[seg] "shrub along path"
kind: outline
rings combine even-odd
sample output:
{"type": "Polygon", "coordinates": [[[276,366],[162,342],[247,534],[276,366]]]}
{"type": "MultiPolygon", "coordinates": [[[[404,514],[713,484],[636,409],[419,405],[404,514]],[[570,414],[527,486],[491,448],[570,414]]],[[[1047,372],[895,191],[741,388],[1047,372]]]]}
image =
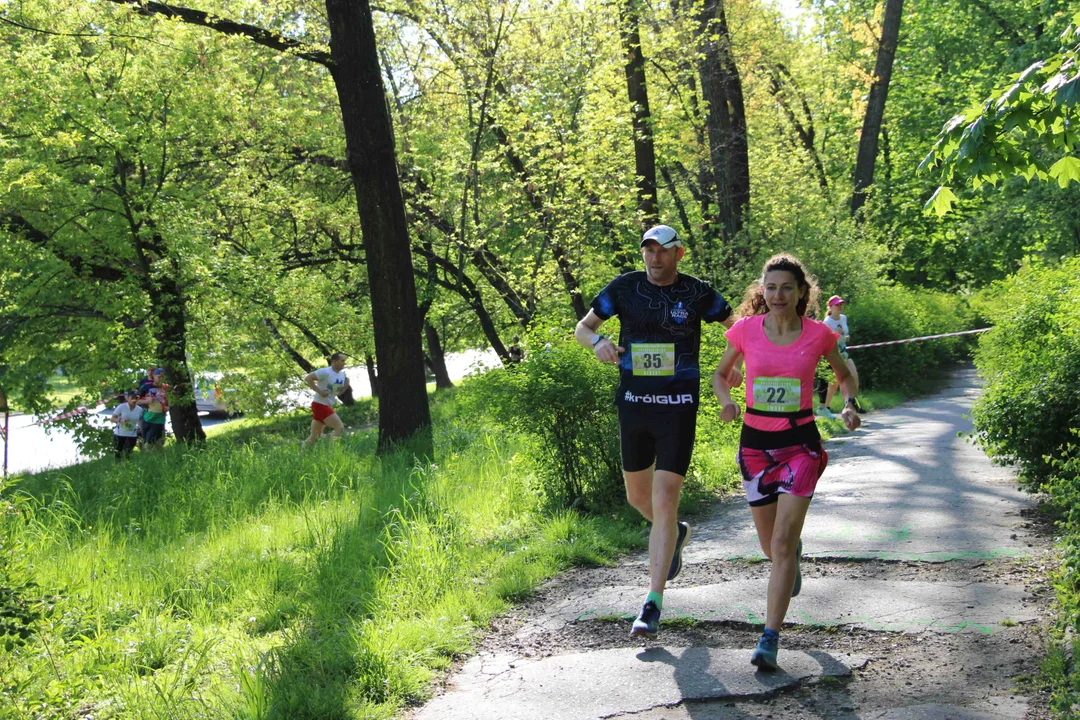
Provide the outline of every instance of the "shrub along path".
{"type": "Polygon", "coordinates": [[[631,558],[621,567],[575,570],[545,585],[535,598],[495,624],[481,651],[447,680],[444,692],[415,714],[418,720],[544,720],[606,718],[723,720],[741,718],[1017,719],[1049,718],[1046,700],[1032,681],[1042,658],[1052,590],[1046,578],[1053,554],[1046,523],[1006,469],[993,466],[984,453],[956,435],[971,429],[965,416],[978,392],[978,378],[966,368],[940,394],[864,417],[864,429],[828,444],[831,460],[806,523],[803,593],[793,601],[782,636],[779,673],[756,673],[748,660],[763,621],[768,564],[763,562],[748,510],[738,501],[723,503],[696,528],[682,575],[668,588],[658,641],[645,644],[628,639],[629,624],[645,593],[644,557],[631,558]]]}

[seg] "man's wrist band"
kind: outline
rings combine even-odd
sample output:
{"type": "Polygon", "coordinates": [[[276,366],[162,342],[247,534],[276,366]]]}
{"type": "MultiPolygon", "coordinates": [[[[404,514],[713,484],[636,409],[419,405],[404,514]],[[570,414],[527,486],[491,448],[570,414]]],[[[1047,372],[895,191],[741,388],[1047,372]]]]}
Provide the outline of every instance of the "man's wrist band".
{"type": "Polygon", "coordinates": [[[591,343],[591,344],[594,348],[605,336],[598,334],[592,338],[591,343]]]}
{"type": "Polygon", "coordinates": [[[846,399],[846,403],[845,404],[857,405],[857,401],[855,397],[851,397],[846,399]]]}

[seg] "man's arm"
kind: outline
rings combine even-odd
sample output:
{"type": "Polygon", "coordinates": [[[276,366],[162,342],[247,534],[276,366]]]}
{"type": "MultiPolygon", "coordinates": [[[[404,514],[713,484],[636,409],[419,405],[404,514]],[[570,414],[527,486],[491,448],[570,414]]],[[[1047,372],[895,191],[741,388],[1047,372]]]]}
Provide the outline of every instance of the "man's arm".
{"type": "Polygon", "coordinates": [[[317,386],[318,378],[315,372],[311,372],[303,379],[310,389],[320,396],[326,398],[330,395],[329,391],[321,389],[317,386]]]}
{"type": "Polygon", "coordinates": [[[599,335],[598,331],[604,320],[597,315],[591,308],[587,315],[577,324],[574,334],[575,340],[582,346],[593,350],[597,359],[603,362],[617,363],[619,359],[619,353],[624,352],[624,348],[616,346],[609,338],[599,335]]]}

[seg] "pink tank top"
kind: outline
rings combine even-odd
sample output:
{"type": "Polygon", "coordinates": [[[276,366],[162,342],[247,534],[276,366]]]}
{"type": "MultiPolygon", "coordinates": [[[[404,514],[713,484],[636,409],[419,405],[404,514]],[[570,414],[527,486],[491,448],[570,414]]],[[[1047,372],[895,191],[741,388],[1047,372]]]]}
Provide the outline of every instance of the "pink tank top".
{"type": "MultiPolygon", "coordinates": [[[[837,335],[823,323],[809,318],[802,318],[802,331],[797,341],[787,346],[777,346],[766,337],[763,325],[765,314],[739,319],[725,334],[729,342],[743,355],[745,364],[745,396],[747,407],[774,412],[794,412],[813,408],[813,384],[818,360],[836,345],[837,335]]],[[[743,423],[755,429],[772,432],[788,430],[792,427],[789,418],[745,414],[743,423]]],[[[813,416],[796,419],[798,425],[814,422],[813,416]]]]}

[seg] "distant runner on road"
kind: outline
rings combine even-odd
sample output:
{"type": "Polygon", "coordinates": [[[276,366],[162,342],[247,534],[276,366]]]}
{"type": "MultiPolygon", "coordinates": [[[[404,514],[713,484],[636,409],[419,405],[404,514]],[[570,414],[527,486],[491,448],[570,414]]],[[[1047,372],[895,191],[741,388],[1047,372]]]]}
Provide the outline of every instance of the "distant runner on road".
{"type": "Polygon", "coordinates": [[[714,391],[722,406],[721,421],[731,422],[739,418],[740,408],[730,397],[729,373],[741,357],[745,360],[746,410],[737,459],[761,547],[772,563],[768,588],[765,630],[751,657],[751,663],[763,670],[777,670],[778,635],[791,598],[801,592],[801,533],[805,515],[828,460],[813,415],[813,383],[819,358],[826,357],[847,398],[841,417],[850,431],[859,427],[861,421],[855,410],[858,381],[850,372],[837,346],[838,337],[826,324],[807,317],[807,311],[816,312],[818,293],[816,281],[795,257],[781,253],[766,261],[760,281],[751,285],[738,312],[740,318],[726,333],[728,344],[713,377],[714,391]]]}
{"type": "Polygon", "coordinates": [[[323,434],[325,427],[331,427],[333,439],[341,438],[344,428],[343,424],[333,407],[338,397],[350,387],[348,378],[343,371],[346,361],[345,353],[335,353],[330,358],[330,366],[309,373],[303,380],[316,394],[311,405],[313,419],[311,423],[310,434],[303,444],[305,448],[310,448],[323,434]]]}
{"type": "Polygon", "coordinates": [[[682,550],[691,535],[690,525],[677,519],[681,486],[690,464],[695,436],[700,384],[699,353],[702,321],[730,324],[731,307],[708,283],[676,271],[685,251],[676,230],[661,224],[644,233],[640,246],[647,270],[627,273],[616,278],[594,298],[589,313],[576,325],[576,342],[592,350],[599,361],[619,364],[620,380],[615,401],[618,407],[622,462],[628,502],[652,523],[649,542],[650,589],[638,618],[633,622],[631,637],[656,637],[666,583],[678,576],[682,566],[682,550]],[[620,335],[617,344],[597,331],[603,323],[614,315],[620,318],[620,335]]]}
{"type": "MultiPolygon", "coordinates": [[[[840,353],[852,375],[858,380],[858,374],[855,364],[850,358],[847,351],[847,345],[850,340],[850,333],[847,316],[843,312],[847,303],[842,297],[834,295],[827,301],[827,314],[823,321],[839,337],[837,345],[840,353]]],[[[835,394],[839,387],[838,381],[834,380],[828,385],[825,401],[823,414],[831,418],[832,414],[829,407],[835,394]]],[[[856,412],[861,412],[860,408],[856,406],[856,412]]]]}

